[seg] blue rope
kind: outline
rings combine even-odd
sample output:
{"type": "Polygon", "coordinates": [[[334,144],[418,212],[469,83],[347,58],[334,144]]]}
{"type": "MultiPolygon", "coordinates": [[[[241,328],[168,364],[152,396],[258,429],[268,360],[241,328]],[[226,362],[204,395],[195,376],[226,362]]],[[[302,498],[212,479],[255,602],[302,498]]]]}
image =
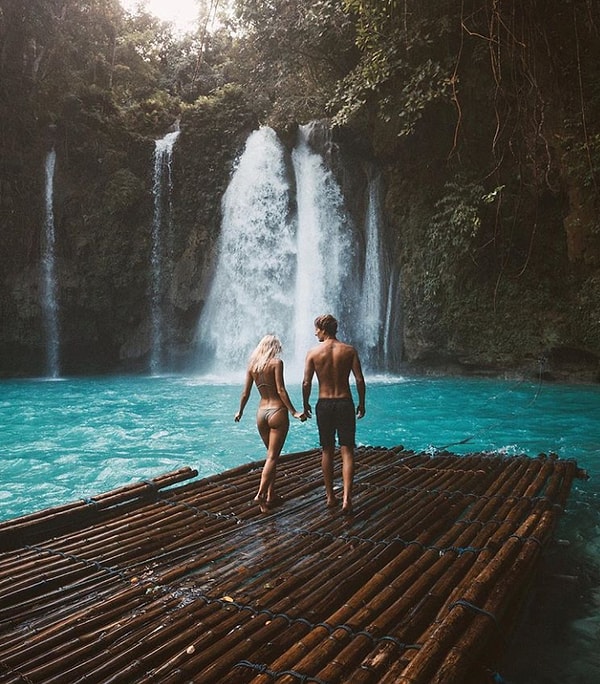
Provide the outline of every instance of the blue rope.
{"type": "Polygon", "coordinates": [[[498,633],[503,642],[506,642],[505,638],[500,629],[500,626],[496,617],[494,614],[473,604],[469,602],[464,599],[459,599],[453,603],[449,606],[448,610],[452,610],[455,606],[461,606],[466,608],[474,612],[484,616],[488,618],[492,621],[495,626],[498,633]]]}
{"type": "Polygon", "coordinates": [[[273,671],[269,669],[265,663],[254,663],[247,660],[241,660],[232,667],[244,667],[252,670],[260,674],[264,674],[275,680],[284,676],[291,676],[297,679],[302,683],[329,684],[323,680],[294,670],[273,671]]]}

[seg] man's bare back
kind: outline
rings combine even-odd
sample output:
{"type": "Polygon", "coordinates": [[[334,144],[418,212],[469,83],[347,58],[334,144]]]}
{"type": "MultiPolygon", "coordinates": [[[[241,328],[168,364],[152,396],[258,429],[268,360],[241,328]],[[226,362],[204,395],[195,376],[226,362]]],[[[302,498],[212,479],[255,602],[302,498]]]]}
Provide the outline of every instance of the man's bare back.
{"type": "Polygon", "coordinates": [[[307,362],[315,370],[319,383],[319,398],[351,398],[349,379],[350,373],[357,370],[358,358],[356,351],[351,345],[330,338],[324,340],[320,345],[309,352],[307,362]]]}
{"type": "Polygon", "coordinates": [[[316,322],[323,319],[327,322],[330,317],[335,324],[328,332],[325,328],[315,325],[315,334],[320,344],[307,353],[302,387],[305,413],[310,418],[311,412],[309,401],[314,373],[316,373],[319,384],[319,399],[352,399],[349,381],[350,372],[354,374],[358,396],[358,402],[356,414],[359,418],[365,415],[365,383],[357,350],[351,345],[339,341],[336,336],[337,322],[333,317],[326,316],[316,319],[316,322]]]}

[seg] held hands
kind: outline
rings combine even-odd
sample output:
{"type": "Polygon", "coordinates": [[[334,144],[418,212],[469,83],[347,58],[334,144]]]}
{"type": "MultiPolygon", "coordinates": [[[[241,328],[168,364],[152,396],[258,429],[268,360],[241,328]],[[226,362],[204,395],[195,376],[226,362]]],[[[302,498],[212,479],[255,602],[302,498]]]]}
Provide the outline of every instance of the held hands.
{"type": "Polygon", "coordinates": [[[298,419],[302,422],[304,422],[307,420],[307,416],[303,413],[296,411],[292,414],[294,418],[298,419]]]}

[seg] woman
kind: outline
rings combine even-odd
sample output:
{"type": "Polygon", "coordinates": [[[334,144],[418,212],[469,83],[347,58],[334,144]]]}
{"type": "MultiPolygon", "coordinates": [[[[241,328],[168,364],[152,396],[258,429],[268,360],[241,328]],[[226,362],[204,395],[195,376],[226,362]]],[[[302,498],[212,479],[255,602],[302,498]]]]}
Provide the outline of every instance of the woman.
{"type": "Polygon", "coordinates": [[[240,422],[254,382],[259,392],[260,398],[256,420],[259,433],[267,449],[267,454],[262,473],[258,492],[254,500],[259,504],[261,512],[265,513],[277,503],[274,487],[277,462],[282,450],[289,428],[289,418],[288,411],[296,418],[302,421],[306,420],[305,416],[294,408],[285,387],[283,373],[283,361],[278,357],[282,350],[281,342],[277,336],[268,334],[262,338],[250,357],[247,370],[244,388],[241,395],[239,412],[235,415],[235,421],[240,422]]]}

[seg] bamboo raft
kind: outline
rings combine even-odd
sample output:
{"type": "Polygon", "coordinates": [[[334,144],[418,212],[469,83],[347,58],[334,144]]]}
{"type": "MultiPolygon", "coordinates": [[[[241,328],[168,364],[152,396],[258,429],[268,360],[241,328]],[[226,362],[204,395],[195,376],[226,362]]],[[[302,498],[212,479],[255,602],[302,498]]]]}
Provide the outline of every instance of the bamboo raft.
{"type": "Polygon", "coordinates": [[[198,473],[188,468],[85,500],[0,523],[0,683],[43,682],[165,683],[272,682],[446,684],[490,681],[534,576],[543,549],[548,545],[575,478],[584,476],[574,461],[544,455],[534,458],[483,454],[417,453],[398,448],[362,447],[357,450],[353,516],[326,508],[318,451],[282,456],[276,481],[284,504],[263,515],[253,502],[263,462],[248,464],[209,478],[188,481],[198,473]]]}

